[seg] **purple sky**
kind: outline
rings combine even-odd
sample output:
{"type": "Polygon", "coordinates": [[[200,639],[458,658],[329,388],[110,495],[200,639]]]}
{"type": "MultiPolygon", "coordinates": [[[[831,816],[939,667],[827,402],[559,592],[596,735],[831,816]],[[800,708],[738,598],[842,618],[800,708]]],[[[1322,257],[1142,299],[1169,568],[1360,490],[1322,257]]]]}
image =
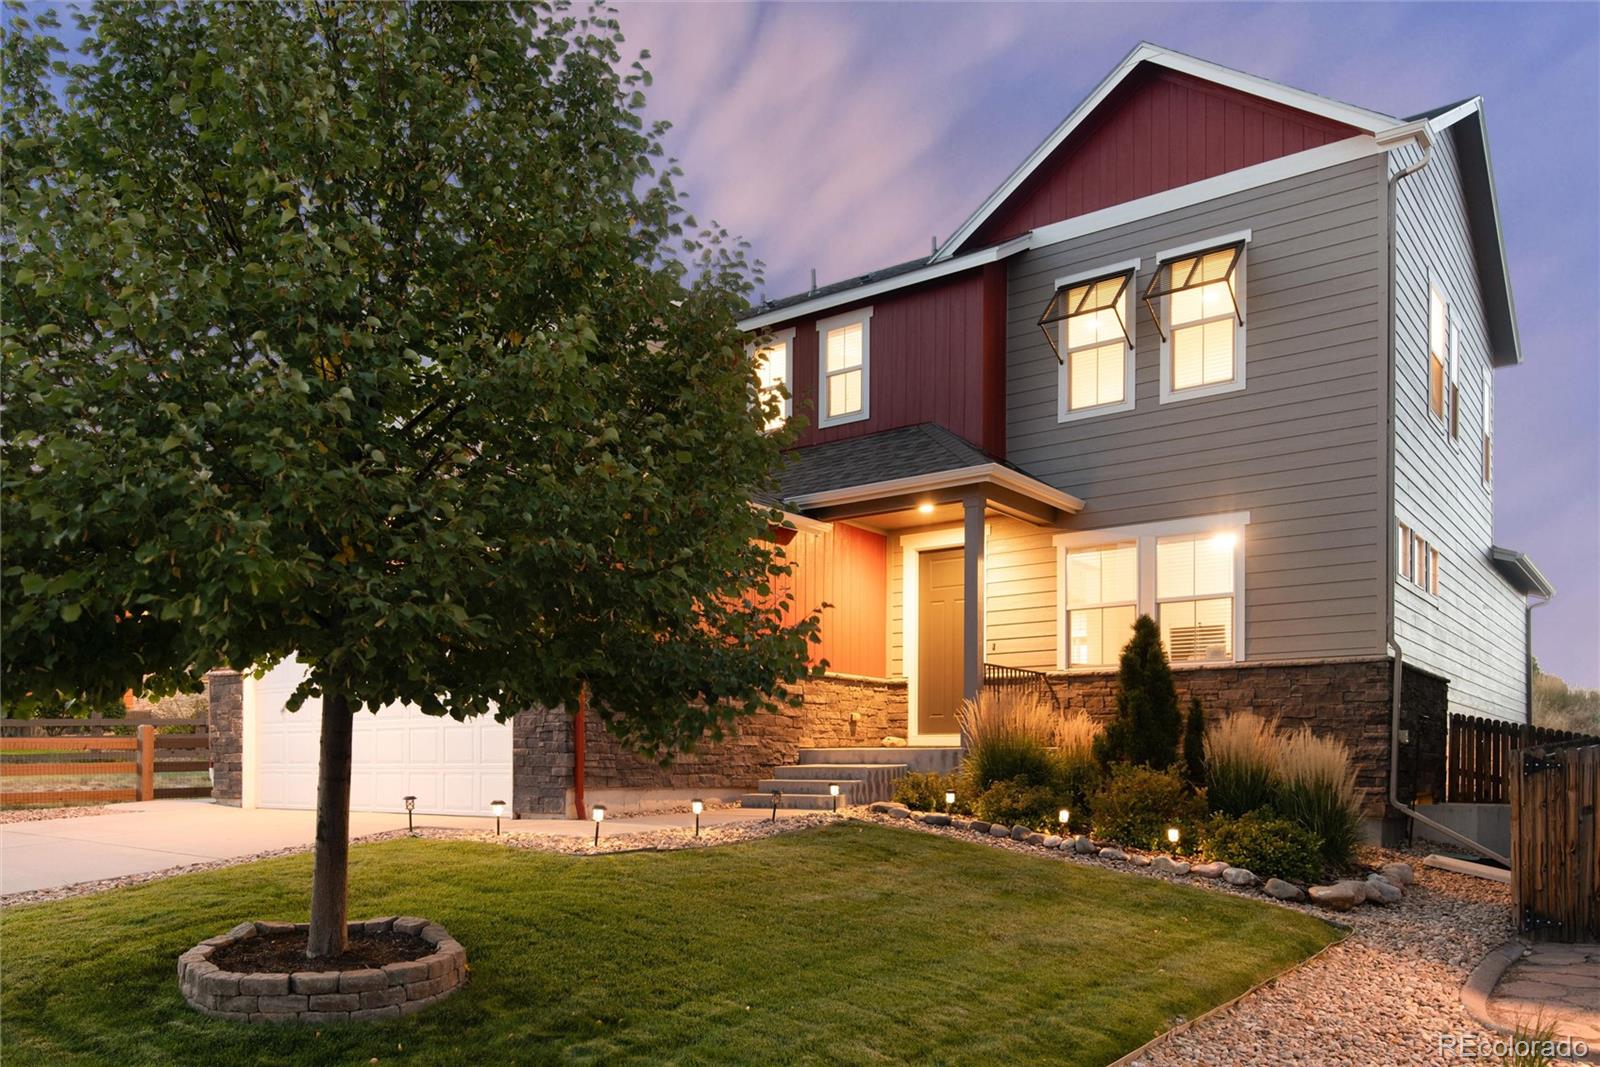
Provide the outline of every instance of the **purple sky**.
{"type": "Polygon", "coordinates": [[[1556,600],[1535,613],[1535,646],[1542,668],[1577,685],[1600,687],[1600,315],[1600,6],[1573,4],[1258,5],[730,4],[621,3],[629,46],[652,51],[651,113],[674,123],[667,147],[681,160],[694,211],[749,239],[767,266],[766,296],[803,289],[814,266],[822,283],[927,253],[931,234],[946,237],[1141,39],[1400,117],[1476,94],[1484,98],[1526,364],[1497,372],[1496,542],[1529,552],[1559,591],[1556,600]]]}

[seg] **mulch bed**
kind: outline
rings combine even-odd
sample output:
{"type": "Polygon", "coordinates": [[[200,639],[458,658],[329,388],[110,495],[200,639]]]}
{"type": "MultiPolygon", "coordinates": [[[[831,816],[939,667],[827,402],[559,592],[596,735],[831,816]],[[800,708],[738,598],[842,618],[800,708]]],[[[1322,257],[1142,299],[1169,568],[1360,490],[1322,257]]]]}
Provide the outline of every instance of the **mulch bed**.
{"type": "Polygon", "coordinates": [[[436,947],[416,936],[391,932],[350,934],[347,951],[339,956],[310,960],[306,956],[307,932],[297,931],[293,933],[261,935],[216,948],[209,960],[223,970],[242,973],[277,973],[347,971],[380,968],[387,964],[415,960],[432,954],[436,947]]]}

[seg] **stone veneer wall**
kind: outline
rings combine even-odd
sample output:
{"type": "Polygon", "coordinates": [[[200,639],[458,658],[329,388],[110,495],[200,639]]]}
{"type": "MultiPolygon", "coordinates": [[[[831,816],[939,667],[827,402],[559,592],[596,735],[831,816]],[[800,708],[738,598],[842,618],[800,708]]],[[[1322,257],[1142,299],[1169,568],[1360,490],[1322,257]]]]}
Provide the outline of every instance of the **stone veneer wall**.
{"type": "MultiPolygon", "coordinates": [[[[905,681],[829,676],[802,683],[803,706],[740,720],[733,736],[682,755],[666,768],[642,758],[623,747],[591,716],[586,723],[585,789],[677,790],[729,788],[750,789],[774,767],[794,763],[802,747],[876,747],[888,736],[905,738],[907,729],[907,691],[905,681]]],[[[570,813],[574,748],[570,719],[563,710],[522,712],[513,721],[513,809],[518,815],[553,816],[570,813]]]]}
{"type": "Polygon", "coordinates": [[[214,802],[235,806],[242,805],[243,737],[243,678],[239,672],[219,670],[207,674],[210,759],[213,764],[213,785],[212,798],[214,802]]]}
{"type": "MultiPolygon", "coordinates": [[[[1351,750],[1364,813],[1377,818],[1385,813],[1388,784],[1391,663],[1386,659],[1180,667],[1172,671],[1182,707],[1186,709],[1191,696],[1199,697],[1210,722],[1244,710],[1277,717],[1288,727],[1309,726],[1314,733],[1341,739],[1351,750]]],[[[1053,673],[1048,677],[1066,712],[1082,711],[1099,720],[1108,720],[1115,714],[1117,679],[1115,670],[1080,674],[1053,673]]]]}

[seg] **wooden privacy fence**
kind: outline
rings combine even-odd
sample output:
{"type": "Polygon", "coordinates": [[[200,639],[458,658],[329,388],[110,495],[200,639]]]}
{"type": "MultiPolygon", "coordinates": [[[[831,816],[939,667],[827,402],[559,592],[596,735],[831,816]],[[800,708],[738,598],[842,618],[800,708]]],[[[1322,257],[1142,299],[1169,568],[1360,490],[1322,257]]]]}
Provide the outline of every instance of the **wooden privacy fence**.
{"type": "Polygon", "coordinates": [[[1457,803],[1509,803],[1514,766],[1514,753],[1529,746],[1600,740],[1572,732],[1470,716],[1450,715],[1446,745],[1446,801],[1457,803]]]}
{"type": "Polygon", "coordinates": [[[130,801],[182,797],[210,797],[211,791],[208,725],[204,719],[129,719],[113,720],[52,719],[0,720],[0,809],[130,801]]]}
{"type": "Polygon", "coordinates": [[[1519,752],[1511,777],[1513,909],[1519,932],[1536,939],[1570,942],[1600,941],[1600,826],[1600,742],[1532,747],[1519,752]]]}

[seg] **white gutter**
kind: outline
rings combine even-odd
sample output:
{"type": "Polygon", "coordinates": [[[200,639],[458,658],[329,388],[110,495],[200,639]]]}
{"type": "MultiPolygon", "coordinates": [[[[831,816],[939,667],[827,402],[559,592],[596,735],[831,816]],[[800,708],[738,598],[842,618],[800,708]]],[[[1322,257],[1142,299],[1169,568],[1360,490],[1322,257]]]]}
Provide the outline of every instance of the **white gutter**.
{"type": "Polygon", "coordinates": [[[988,483],[1012,490],[1071,514],[1082,511],[1085,502],[1078,498],[1000,464],[988,463],[925,474],[791,497],[787,502],[796,508],[807,509],[841,506],[894,496],[952,488],[977,483],[988,483]]]}

